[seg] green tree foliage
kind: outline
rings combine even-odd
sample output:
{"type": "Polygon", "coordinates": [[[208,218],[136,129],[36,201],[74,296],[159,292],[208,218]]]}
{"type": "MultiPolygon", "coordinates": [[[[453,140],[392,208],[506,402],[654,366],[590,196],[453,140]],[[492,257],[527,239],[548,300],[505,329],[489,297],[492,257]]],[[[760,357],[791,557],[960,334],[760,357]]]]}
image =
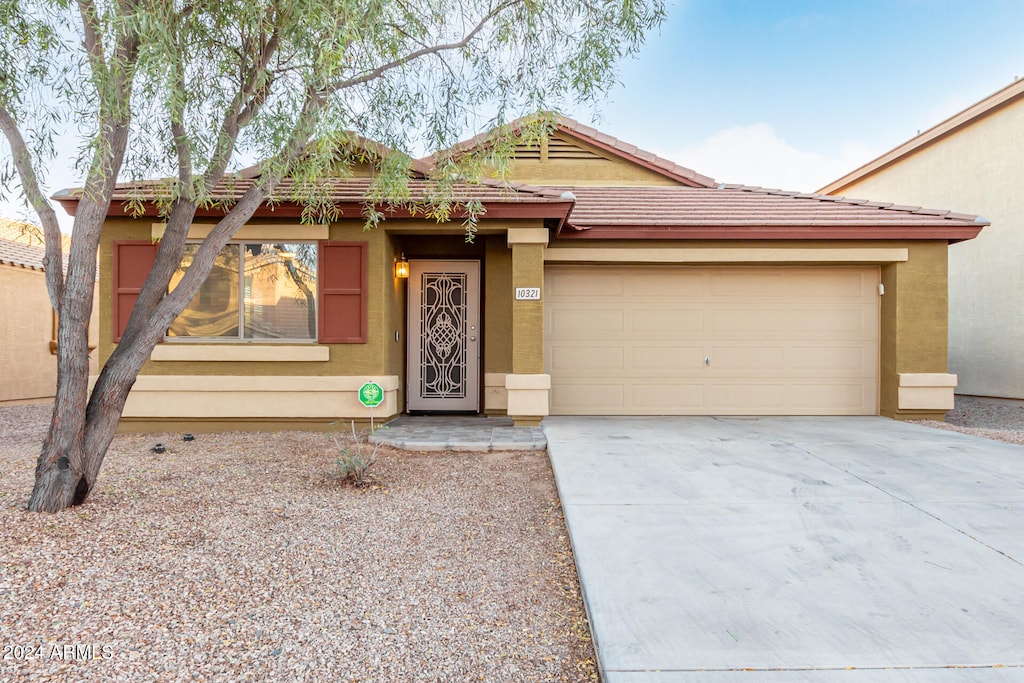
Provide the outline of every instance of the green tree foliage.
{"type": "Polygon", "coordinates": [[[486,168],[502,174],[511,154],[513,133],[531,139],[547,133],[552,121],[539,112],[597,104],[614,81],[617,61],[635,50],[663,17],[663,0],[259,0],[0,0],[0,124],[10,152],[2,169],[4,186],[20,192],[39,218],[47,243],[47,286],[60,317],[58,386],[53,421],[39,460],[31,509],[58,510],[83,501],[93,486],[131,385],[160,335],[194,295],[209,272],[216,254],[263,202],[301,202],[307,221],[328,221],[338,217],[322,179],[346,175],[357,160],[377,166],[365,214],[370,225],[381,219],[380,206],[409,203],[407,177],[414,149],[447,149],[468,131],[494,130],[489,143],[469,153],[438,155],[433,173],[434,200],[418,209],[439,220],[448,219],[457,203],[453,184],[478,179],[486,168]],[[87,389],[87,331],[100,230],[117,182],[136,183],[138,210],[144,194],[155,197],[167,227],[154,267],[139,298],[121,342],[107,362],[91,395],[87,389]],[[64,277],[56,217],[38,176],[52,158],[55,139],[69,129],[80,133],[82,188],[64,277]],[[185,278],[169,293],[167,283],[180,261],[189,224],[198,208],[221,208],[225,214],[198,250],[185,278]],[[242,196],[228,205],[213,191],[247,160],[259,160],[242,196]],[[532,123],[513,132],[502,123],[532,113],[532,123]],[[365,139],[381,142],[380,153],[370,154],[365,139]]]}

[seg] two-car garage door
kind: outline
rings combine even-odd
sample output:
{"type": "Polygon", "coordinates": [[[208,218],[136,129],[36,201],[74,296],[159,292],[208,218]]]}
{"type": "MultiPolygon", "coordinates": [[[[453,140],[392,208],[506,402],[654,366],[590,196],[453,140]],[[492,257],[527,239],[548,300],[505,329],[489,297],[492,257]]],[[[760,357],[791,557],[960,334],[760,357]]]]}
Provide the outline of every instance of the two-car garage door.
{"type": "Polygon", "coordinates": [[[878,267],[750,267],[628,266],[608,265],[548,265],[545,280],[545,365],[552,378],[551,413],[557,415],[870,415],[877,414],[879,302],[878,267]]]}

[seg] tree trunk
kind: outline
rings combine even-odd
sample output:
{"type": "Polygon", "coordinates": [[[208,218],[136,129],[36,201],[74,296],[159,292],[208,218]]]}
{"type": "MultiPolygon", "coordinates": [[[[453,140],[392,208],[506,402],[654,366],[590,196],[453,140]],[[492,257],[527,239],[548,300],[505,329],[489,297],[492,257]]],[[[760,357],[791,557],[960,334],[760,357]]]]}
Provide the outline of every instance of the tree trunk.
{"type": "MultiPolygon", "coordinates": [[[[182,199],[173,210],[156,261],[139,294],[121,341],[107,360],[90,394],[88,384],[88,323],[92,308],[100,231],[105,219],[117,174],[109,168],[119,168],[127,140],[127,123],[110,127],[109,138],[116,162],[103,167],[108,171],[91,178],[77,207],[68,271],[59,306],[57,391],[50,428],[37,463],[35,484],[28,506],[28,510],[53,512],[84,503],[95,485],[103,460],[112,441],[130,391],[139,372],[167,328],[193,298],[208,275],[221,248],[247,222],[280,180],[269,175],[249,187],[204,240],[187,272],[171,293],[167,291],[170,277],[181,258],[188,229],[197,205],[182,199]]],[[[308,135],[306,117],[313,117],[323,104],[319,99],[307,101],[284,157],[292,161],[303,153],[308,135]]],[[[217,171],[217,180],[223,172],[223,167],[217,171]]]]}
{"type": "MultiPolygon", "coordinates": [[[[105,186],[87,192],[76,213],[66,276],[60,298],[57,345],[57,377],[55,401],[49,430],[43,444],[36,468],[36,480],[28,505],[28,510],[54,512],[83,503],[94,485],[99,468],[94,461],[98,457],[101,462],[105,451],[98,454],[87,447],[89,388],[89,354],[88,345],[89,325],[93,304],[97,267],[96,257],[101,229],[105,218],[115,180],[108,177],[102,181],[105,186]]],[[[127,125],[112,128],[110,138],[115,150],[123,151],[127,138],[127,125]]],[[[117,415],[113,421],[116,429],[117,415]]]]}
{"type": "MultiPolygon", "coordinates": [[[[53,512],[84,503],[95,485],[107,451],[115,435],[127,396],[134,382],[138,367],[129,372],[112,372],[109,365],[103,369],[84,411],[81,406],[86,403],[85,394],[88,388],[87,364],[84,373],[72,373],[73,377],[62,378],[58,369],[58,396],[55,402],[51,423],[37,466],[35,485],[27,508],[32,511],[53,512]],[[77,404],[60,399],[62,394],[77,394],[80,384],[82,395],[77,404]]],[[[80,355],[88,362],[87,352],[80,355]]],[[[143,354],[147,359],[151,348],[143,354]]]]}
{"type": "MultiPolygon", "coordinates": [[[[54,444],[48,442],[44,446],[36,472],[35,484],[28,505],[28,510],[36,512],[55,512],[83,503],[91,488],[83,467],[84,459],[80,444],[68,449],[62,450],[54,444]]],[[[51,426],[51,435],[55,429],[51,426]]]]}
{"type": "Polygon", "coordinates": [[[89,313],[92,307],[92,284],[95,274],[94,266],[83,273],[69,273],[65,286],[58,328],[57,369],[57,387],[50,428],[43,444],[36,468],[36,480],[28,506],[29,510],[56,512],[69,506],[81,504],[91,489],[96,477],[89,477],[88,454],[84,448],[86,417],[82,407],[87,401],[89,372],[88,331],[89,313]]]}

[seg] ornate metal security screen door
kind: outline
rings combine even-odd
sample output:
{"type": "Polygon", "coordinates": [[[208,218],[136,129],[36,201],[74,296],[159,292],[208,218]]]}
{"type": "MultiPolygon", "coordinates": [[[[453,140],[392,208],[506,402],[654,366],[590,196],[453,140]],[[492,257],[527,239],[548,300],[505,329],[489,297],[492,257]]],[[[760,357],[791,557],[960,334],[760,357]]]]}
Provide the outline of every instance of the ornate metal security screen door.
{"type": "Polygon", "coordinates": [[[408,411],[477,411],[479,407],[479,360],[480,352],[479,307],[479,261],[416,261],[410,262],[408,309],[408,411]]]}

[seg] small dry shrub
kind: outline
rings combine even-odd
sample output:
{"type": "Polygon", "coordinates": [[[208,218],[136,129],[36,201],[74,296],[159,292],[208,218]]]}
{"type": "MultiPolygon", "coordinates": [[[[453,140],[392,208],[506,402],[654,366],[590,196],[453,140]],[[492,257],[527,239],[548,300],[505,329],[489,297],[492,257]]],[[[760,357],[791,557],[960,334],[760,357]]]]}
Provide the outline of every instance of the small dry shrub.
{"type": "Polygon", "coordinates": [[[339,456],[335,462],[335,467],[331,474],[332,478],[358,488],[366,487],[371,481],[368,471],[375,464],[380,443],[369,443],[369,436],[377,429],[371,420],[370,430],[368,434],[362,437],[358,434],[353,420],[350,424],[353,444],[350,448],[340,440],[337,435],[331,435],[339,452],[339,456]]]}

